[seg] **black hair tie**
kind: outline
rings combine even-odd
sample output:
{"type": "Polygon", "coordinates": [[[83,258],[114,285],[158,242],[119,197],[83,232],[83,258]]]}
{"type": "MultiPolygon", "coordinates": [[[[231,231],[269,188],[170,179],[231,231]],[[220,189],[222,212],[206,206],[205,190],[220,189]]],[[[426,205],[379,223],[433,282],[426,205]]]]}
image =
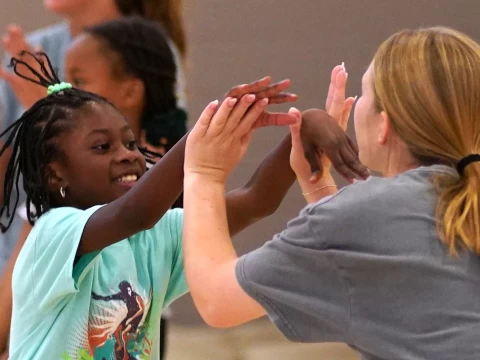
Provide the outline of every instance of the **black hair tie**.
{"type": "Polygon", "coordinates": [[[463,176],[464,174],[464,169],[470,164],[476,162],[480,162],[480,154],[471,154],[463,158],[457,163],[456,168],[459,174],[463,176]]]}

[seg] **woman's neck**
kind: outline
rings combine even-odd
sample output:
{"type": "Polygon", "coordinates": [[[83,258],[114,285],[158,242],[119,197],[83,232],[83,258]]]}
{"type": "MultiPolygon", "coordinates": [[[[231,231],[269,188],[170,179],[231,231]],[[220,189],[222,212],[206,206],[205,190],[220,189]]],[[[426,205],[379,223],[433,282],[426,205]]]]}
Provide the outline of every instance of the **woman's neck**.
{"type": "Polygon", "coordinates": [[[103,22],[116,19],[122,17],[122,15],[118,9],[112,3],[112,6],[105,9],[90,9],[90,8],[86,11],[81,13],[77,13],[71,16],[68,16],[69,25],[72,38],[78,35],[86,27],[92,26],[103,22]]]}
{"type": "Polygon", "coordinates": [[[405,172],[416,168],[422,165],[414,158],[408,150],[400,152],[393,152],[389,154],[388,159],[385,165],[383,172],[383,177],[393,177],[405,172]]]}

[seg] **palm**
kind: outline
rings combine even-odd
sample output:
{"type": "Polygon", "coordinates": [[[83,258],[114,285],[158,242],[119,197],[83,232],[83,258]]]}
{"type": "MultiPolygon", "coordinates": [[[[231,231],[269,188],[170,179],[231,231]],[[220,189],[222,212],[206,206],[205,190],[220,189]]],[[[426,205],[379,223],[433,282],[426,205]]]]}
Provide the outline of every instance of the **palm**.
{"type": "MultiPolygon", "coordinates": [[[[351,110],[356,98],[349,98],[345,99],[345,95],[347,74],[343,66],[337,66],[332,70],[331,79],[326,104],[326,111],[331,118],[335,119],[342,129],[345,131],[346,129],[351,110]]],[[[330,159],[324,154],[310,153],[306,155],[301,139],[300,124],[291,126],[292,138],[292,149],[290,159],[291,166],[296,174],[298,179],[307,179],[316,180],[311,178],[312,173],[310,164],[305,155],[316,158],[308,160],[315,162],[321,167],[319,173],[328,174],[332,165],[330,159]]],[[[311,117],[312,122],[321,121],[325,121],[319,113],[307,111],[303,113],[303,117],[311,117]]]]}

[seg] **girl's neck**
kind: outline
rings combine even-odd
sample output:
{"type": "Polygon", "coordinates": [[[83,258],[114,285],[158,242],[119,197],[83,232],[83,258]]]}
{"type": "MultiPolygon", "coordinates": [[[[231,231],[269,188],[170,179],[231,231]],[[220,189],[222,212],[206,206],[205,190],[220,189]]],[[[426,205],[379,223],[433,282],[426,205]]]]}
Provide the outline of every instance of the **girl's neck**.
{"type": "Polygon", "coordinates": [[[105,9],[89,9],[85,12],[73,14],[72,16],[68,16],[70,31],[72,38],[76,36],[86,27],[91,26],[107,21],[116,19],[122,17],[122,15],[118,9],[112,3],[112,6],[105,9]]]}

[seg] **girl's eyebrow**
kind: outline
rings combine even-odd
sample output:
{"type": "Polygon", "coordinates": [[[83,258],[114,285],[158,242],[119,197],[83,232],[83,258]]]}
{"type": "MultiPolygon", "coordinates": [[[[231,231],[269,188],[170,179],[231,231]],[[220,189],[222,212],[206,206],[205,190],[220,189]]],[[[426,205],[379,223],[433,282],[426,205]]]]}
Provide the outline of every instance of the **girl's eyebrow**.
{"type": "MultiPolygon", "coordinates": [[[[101,129],[95,129],[91,130],[87,136],[90,136],[98,133],[107,135],[110,133],[111,129],[103,128],[99,128],[101,129]]],[[[123,133],[124,133],[131,130],[130,126],[128,124],[124,126],[123,126],[120,131],[123,133]]]]}
{"type": "Polygon", "coordinates": [[[99,134],[97,133],[108,135],[109,131],[109,129],[95,129],[91,130],[87,136],[92,136],[90,135],[99,134]]]}

